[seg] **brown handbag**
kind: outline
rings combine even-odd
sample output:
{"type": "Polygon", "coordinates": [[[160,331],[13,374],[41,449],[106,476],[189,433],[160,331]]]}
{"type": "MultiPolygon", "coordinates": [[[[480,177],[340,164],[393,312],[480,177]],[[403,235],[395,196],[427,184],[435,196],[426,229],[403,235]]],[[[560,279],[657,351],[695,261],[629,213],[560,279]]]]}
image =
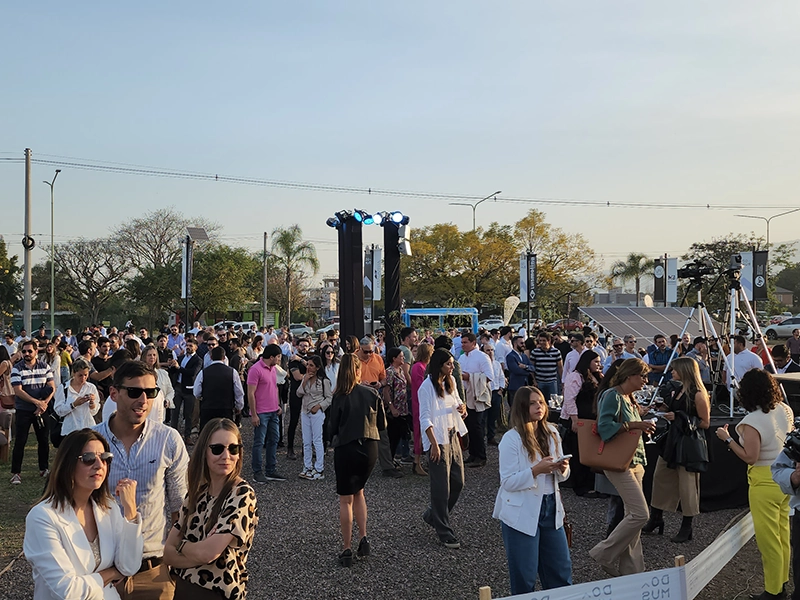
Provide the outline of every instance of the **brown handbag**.
{"type": "Polygon", "coordinates": [[[629,468],[639,443],[642,433],[640,429],[628,431],[620,429],[619,433],[607,442],[604,442],[597,432],[597,422],[589,419],[578,419],[577,424],[580,461],[584,466],[615,472],[624,472],[629,468]]]}
{"type": "Polygon", "coordinates": [[[7,409],[13,409],[15,406],[15,396],[13,390],[13,388],[10,383],[10,361],[9,364],[9,369],[2,375],[0,375],[0,408],[7,409]]]}

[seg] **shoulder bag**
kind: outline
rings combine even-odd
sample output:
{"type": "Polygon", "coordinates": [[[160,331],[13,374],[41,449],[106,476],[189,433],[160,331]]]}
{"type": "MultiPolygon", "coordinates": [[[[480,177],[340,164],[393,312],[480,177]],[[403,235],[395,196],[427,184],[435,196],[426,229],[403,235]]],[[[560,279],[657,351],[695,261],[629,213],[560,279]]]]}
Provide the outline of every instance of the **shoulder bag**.
{"type": "MultiPolygon", "coordinates": [[[[626,431],[622,429],[611,440],[604,442],[597,432],[597,421],[586,419],[578,419],[577,428],[580,462],[587,467],[622,473],[628,469],[636,451],[642,434],[641,430],[626,431]]],[[[611,390],[607,390],[601,400],[602,401],[611,390]]],[[[600,409],[598,403],[598,414],[600,409]]]]}
{"type": "Polygon", "coordinates": [[[11,409],[15,408],[15,395],[10,381],[11,369],[10,360],[9,362],[9,369],[2,375],[0,375],[0,408],[5,409],[11,409]]]}

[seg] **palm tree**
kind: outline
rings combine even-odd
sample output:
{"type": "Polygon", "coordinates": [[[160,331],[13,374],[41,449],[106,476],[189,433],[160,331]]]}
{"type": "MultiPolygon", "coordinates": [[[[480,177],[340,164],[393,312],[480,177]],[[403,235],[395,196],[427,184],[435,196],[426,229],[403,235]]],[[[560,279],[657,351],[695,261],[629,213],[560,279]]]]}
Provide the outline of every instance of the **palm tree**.
{"type": "Polygon", "coordinates": [[[299,226],[295,224],[287,228],[277,227],[272,233],[271,254],[274,262],[284,274],[286,291],[285,306],[285,325],[289,325],[291,320],[292,300],[292,282],[306,274],[306,270],[310,270],[313,275],[319,271],[319,263],[314,245],[302,239],[302,232],[299,226]]]}
{"type": "Polygon", "coordinates": [[[654,266],[654,261],[643,254],[634,253],[630,253],[625,261],[616,261],[611,268],[611,275],[612,279],[618,279],[623,282],[631,280],[635,281],[636,306],[639,307],[639,299],[641,278],[646,275],[651,274],[654,266]]]}

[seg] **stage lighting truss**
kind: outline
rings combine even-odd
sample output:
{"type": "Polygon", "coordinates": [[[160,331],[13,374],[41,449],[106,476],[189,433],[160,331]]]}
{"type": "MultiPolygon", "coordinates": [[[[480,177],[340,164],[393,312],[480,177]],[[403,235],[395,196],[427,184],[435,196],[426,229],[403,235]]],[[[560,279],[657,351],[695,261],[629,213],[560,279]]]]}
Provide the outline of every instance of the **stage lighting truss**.
{"type": "Polygon", "coordinates": [[[339,228],[342,224],[351,219],[364,225],[378,225],[382,226],[391,223],[398,227],[409,224],[409,217],[398,211],[379,211],[371,213],[361,209],[354,209],[352,210],[342,210],[335,213],[335,216],[327,219],[326,224],[333,228],[339,228]]]}

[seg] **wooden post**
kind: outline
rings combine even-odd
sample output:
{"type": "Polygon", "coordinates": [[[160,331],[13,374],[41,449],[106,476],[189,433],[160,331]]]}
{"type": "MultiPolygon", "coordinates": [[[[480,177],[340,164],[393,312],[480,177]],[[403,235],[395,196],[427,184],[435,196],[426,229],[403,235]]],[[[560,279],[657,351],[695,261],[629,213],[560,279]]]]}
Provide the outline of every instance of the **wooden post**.
{"type": "Polygon", "coordinates": [[[674,557],[674,561],[675,567],[680,567],[685,566],[685,559],[684,555],[679,555],[674,557]]]}
{"type": "Polygon", "coordinates": [[[491,600],[492,596],[491,595],[491,588],[488,586],[483,586],[479,588],[479,600],[491,600]]]}

